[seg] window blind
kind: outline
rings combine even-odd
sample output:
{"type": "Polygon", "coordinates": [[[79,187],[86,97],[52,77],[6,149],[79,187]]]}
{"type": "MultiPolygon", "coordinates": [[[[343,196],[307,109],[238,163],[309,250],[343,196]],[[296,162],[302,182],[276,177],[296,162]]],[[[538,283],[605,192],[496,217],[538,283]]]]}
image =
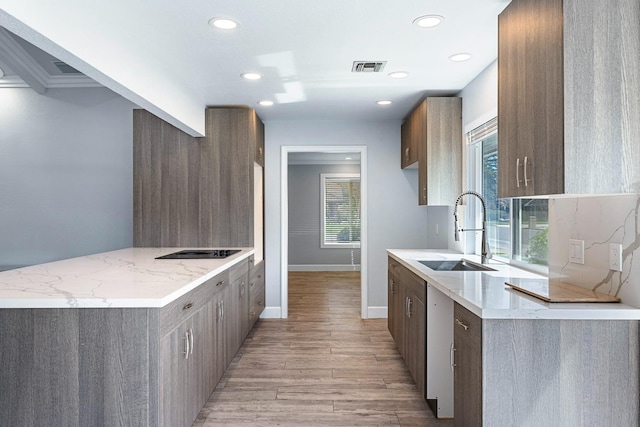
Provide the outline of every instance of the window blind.
{"type": "Polygon", "coordinates": [[[487,136],[497,131],[497,117],[496,117],[468,132],[467,135],[467,142],[472,143],[482,139],[487,136]]]}
{"type": "Polygon", "coordinates": [[[323,209],[323,244],[330,245],[354,244],[360,242],[360,180],[359,176],[346,177],[333,177],[324,175],[323,178],[323,194],[324,198],[323,209]]]}

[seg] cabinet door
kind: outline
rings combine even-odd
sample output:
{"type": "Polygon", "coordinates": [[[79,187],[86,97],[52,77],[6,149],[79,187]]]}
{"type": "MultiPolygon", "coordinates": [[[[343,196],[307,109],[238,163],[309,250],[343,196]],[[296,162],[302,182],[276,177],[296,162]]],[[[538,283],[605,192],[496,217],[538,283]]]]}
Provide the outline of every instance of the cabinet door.
{"type": "Polygon", "coordinates": [[[216,387],[218,381],[216,377],[216,361],[217,357],[216,350],[217,335],[216,322],[217,311],[215,298],[209,300],[207,304],[203,307],[200,322],[200,326],[198,329],[199,350],[203,352],[203,375],[205,379],[204,386],[204,391],[206,400],[216,387]]]}
{"type": "Polygon", "coordinates": [[[463,307],[456,303],[454,307],[454,361],[455,365],[454,374],[454,416],[455,426],[482,426],[482,320],[463,307]]]}
{"type": "Polygon", "coordinates": [[[519,0],[511,3],[499,16],[498,73],[498,150],[499,172],[498,185],[499,197],[515,197],[563,193],[564,189],[564,133],[563,26],[563,0],[519,0]]]}
{"type": "Polygon", "coordinates": [[[256,265],[253,266],[250,271],[249,286],[249,330],[252,328],[263,311],[265,306],[265,290],[264,267],[264,260],[256,265]]]}
{"type": "Polygon", "coordinates": [[[406,348],[406,362],[410,372],[422,396],[425,397],[425,392],[426,340],[426,310],[424,302],[412,293],[408,293],[407,297],[406,340],[405,346],[406,348]]]}
{"type": "Polygon", "coordinates": [[[226,355],[227,365],[231,362],[242,342],[242,326],[241,299],[242,288],[246,283],[246,275],[231,283],[229,289],[230,293],[224,302],[224,319],[226,336],[227,350],[226,355]]]}
{"type": "Polygon", "coordinates": [[[395,274],[393,269],[402,268],[390,260],[389,268],[388,310],[389,308],[388,323],[390,332],[396,344],[397,350],[404,360],[405,358],[405,334],[406,312],[407,305],[406,302],[406,294],[399,275],[395,274]]]}
{"type": "Polygon", "coordinates": [[[433,97],[428,99],[421,116],[425,119],[426,144],[426,164],[419,173],[423,183],[420,189],[426,186],[426,190],[420,204],[441,205],[452,205],[462,190],[462,99],[458,97],[433,97]]]}
{"type": "Polygon", "coordinates": [[[402,356],[404,352],[404,339],[403,335],[404,325],[405,309],[404,302],[405,300],[401,285],[399,278],[390,271],[388,272],[388,328],[402,356]]]}
{"type": "Polygon", "coordinates": [[[219,291],[215,296],[213,300],[215,311],[215,383],[217,384],[222,377],[227,367],[227,347],[226,338],[227,334],[224,320],[225,312],[224,303],[227,298],[226,285],[225,288],[219,291]]]}
{"type": "Polygon", "coordinates": [[[188,401],[188,414],[190,418],[190,424],[194,421],[216,385],[215,376],[216,357],[215,352],[215,302],[211,300],[191,317],[190,354],[188,361],[188,383],[185,397],[188,401]]]}
{"type": "Polygon", "coordinates": [[[201,227],[202,233],[211,236],[211,242],[207,245],[220,247],[231,246],[252,247],[254,238],[253,171],[254,147],[252,143],[255,131],[255,112],[247,108],[234,108],[212,107],[205,110],[205,130],[206,134],[203,145],[208,150],[203,153],[200,190],[201,209],[205,214],[201,220],[207,227],[201,227]]]}
{"type": "Polygon", "coordinates": [[[415,144],[417,152],[418,164],[418,205],[426,205],[428,202],[428,176],[427,172],[428,160],[428,151],[427,146],[428,142],[427,125],[428,127],[427,106],[428,99],[426,99],[413,111],[414,121],[414,126],[413,137],[416,141],[415,144]]]}
{"type": "Polygon", "coordinates": [[[264,125],[255,112],[253,114],[254,118],[254,122],[253,126],[254,130],[254,162],[259,164],[260,166],[264,167],[264,125]]]}
{"type": "Polygon", "coordinates": [[[401,167],[403,169],[415,164],[418,160],[418,153],[414,122],[414,115],[410,114],[401,126],[401,167]]]}
{"type": "Polygon", "coordinates": [[[190,321],[185,321],[163,338],[160,342],[160,378],[161,426],[188,426],[193,420],[189,421],[189,411],[188,375],[189,337],[187,333],[190,328],[190,321]]]}

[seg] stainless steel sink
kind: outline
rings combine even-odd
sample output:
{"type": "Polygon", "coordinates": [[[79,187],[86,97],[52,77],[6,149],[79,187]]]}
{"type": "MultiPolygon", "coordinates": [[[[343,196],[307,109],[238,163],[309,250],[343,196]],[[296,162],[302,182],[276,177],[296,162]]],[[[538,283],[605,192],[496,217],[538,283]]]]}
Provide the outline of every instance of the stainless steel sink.
{"type": "Polygon", "coordinates": [[[436,271],[496,271],[495,269],[463,259],[459,260],[425,260],[417,261],[429,268],[436,271]]]}

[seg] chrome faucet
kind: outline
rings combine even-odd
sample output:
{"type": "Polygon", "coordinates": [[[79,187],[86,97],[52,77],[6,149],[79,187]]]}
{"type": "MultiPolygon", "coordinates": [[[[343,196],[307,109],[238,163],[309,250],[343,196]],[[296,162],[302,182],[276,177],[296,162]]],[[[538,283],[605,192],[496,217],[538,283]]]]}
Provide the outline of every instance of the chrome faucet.
{"type": "Polygon", "coordinates": [[[487,231],[486,220],[487,216],[486,207],[486,203],[483,197],[478,193],[474,191],[465,191],[459,195],[455,202],[454,217],[454,237],[455,241],[460,241],[459,231],[465,232],[466,231],[482,231],[481,263],[485,264],[487,260],[492,258],[487,238],[487,231]],[[482,205],[483,210],[482,229],[458,229],[457,207],[464,195],[472,195],[477,197],[480,201],[482,205]]]}

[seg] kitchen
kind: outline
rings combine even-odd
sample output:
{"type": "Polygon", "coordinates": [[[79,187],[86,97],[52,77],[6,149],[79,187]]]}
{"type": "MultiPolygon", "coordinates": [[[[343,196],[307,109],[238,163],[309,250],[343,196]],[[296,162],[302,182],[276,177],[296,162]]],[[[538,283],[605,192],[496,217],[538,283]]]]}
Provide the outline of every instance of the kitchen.
{"type": "MultiPolygon", "coordinates": [[[[427,210],[416,207],[415,196],[418,192],[415,171],[400,172],[397,163],[388,161],[399,156],[399,120],[392,123],[380,121],[373,114],[369,121],[322,121],[280,120],[266,123],[265,164],[274,166],[265,168],[265,184],[268,189],[277,189],[281,188],[280,173],[277,166],[280,158],[280,145],[324,145],[328,141],[347,141],[351,144],[363,144],[368,146],[369,170],[378,172],[369,176],[369,189],[390,189],[385,193],[394,198],[389,204],[377,202],[370,196],[368,224],[369,230],[369,267],[367,271],[369,279],[369,298],[367,305],[372,314],[383,313],[386,306],[386,276],[385,249],[390,248],[416,248],[424,246],[427,230],[422,228],[418,232],[412,227],[407,227],[397,221],[397,212],[402,212],[402,222],[413,224],[427,224],[428,218],[427,210]],[[389,144],[388,141],[398,141],[398,144],[389,144]]],[[[267,263],[267,307],[272,317],[279,317],[282,303],[280,267],[276,261],[280,253],[280,196],[278,191],[269,190],[265,195],[266,259],[275,260],[267,263]]],[[[492,109],[491,105],[477,108],[475,115],[472,101],[463,111],[465,126],[471,124],[492,109]]],[[[171,98],[172,107],[165,110],[170,111],[184,99],[180,95],[171,98]]],[[[21,13],[17,4],[14,11],[8,6],[2,8],[16,16],[21,13]]],[[[490,100],[479,95],[476,103],[481,104],[493,104],[490,100]]],[[[489,65],[486,74],[496,73],[495,65],[489,65]]],[[[468,92],[478,87],[482,91],[485,86],[481,84],[468,87],[468,92]]],[[[191,127],[201,126],[204,121],[198,118],[191,127]]],[[[145,102],[136,100],[136,104],[146,108],[145,102]]],[[[167,88],[167,97],[171,90],[171,85],[161,85],[167,88]]],[[[196,116],[201,116],[202,111],[190,111],[196,116]]],[[[105,64],[106,70],[115,65],[105,64]]],[[[160,115],[165,120],[176,121],[160,115]]],[[[40,28],[41,32],[53,31],[40,28]]],[[[61,57],[74,65],[72,60],[61,57]]],[[[637,191],[629,188],[623,191],[637,191]]],[[[627,155],[634,156],[633,150],[627,155]]]]}

